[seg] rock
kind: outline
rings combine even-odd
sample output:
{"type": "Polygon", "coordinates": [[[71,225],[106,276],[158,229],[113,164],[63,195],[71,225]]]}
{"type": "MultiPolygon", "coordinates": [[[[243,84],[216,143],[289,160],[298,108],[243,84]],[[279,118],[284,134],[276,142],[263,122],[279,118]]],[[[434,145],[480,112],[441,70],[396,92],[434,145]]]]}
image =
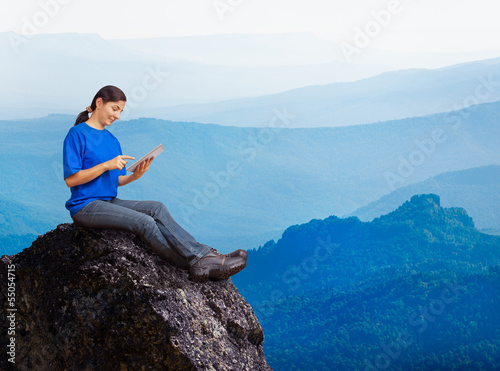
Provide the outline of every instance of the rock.
{"type": "MultiPolygon", "coordinates": [[[[251,307],[240,294],[230,279],[217,282],[197,283],[189,280],[187,271],[174,267],[151,251],[147,245],[132,233],[118,230],[83,229],[70,224],[61,224],[57,228],[38,238],[30,247],[15,255],[1,257],[0,264],[2,311],[8,308],[7,296],[8,268],[15,266],[15,312],[15,332],[14,336],[16,369],[23,370],[227,370],[270,370],[263,352],[264,333],[251,307]]],[[[4,371],[12,365],[4,356],[11,340],[2,329],[0,367],[4,371]]],[[[10,324],[6,315],[1,315],[0,324],[5,330],[10,324]]]]}

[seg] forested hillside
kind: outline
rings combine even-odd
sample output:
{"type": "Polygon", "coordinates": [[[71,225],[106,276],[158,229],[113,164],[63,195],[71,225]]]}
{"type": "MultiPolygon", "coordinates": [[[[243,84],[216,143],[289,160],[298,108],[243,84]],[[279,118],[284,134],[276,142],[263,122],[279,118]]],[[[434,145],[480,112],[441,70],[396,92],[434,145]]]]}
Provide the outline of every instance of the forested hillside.
{"type": "Polygon", "coordinates": [[[389,365],[399,370],[468,369],[493,369],[500,366],[500,317],[497,308],[500,303],[500,237],[483,234],[475,228],[473,221],[462,208],[441,208],[438,195],[416,195],[392,212],[366,223],[354,217],[343,219],[333,216],[288,228],[278,242],[271,241],[258,249],[249,251],[248,267],[233,279],[240,291],[254,308],[264,328],[266,336],[266,354],[271,365],[277,370],[307,369],[332,370],[385,369],[389,365]]]}

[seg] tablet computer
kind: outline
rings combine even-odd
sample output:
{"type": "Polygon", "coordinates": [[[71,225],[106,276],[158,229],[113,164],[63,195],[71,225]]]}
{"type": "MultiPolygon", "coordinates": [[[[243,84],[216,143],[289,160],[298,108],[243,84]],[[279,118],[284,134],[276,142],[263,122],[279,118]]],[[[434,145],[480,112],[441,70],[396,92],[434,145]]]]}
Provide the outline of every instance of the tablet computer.
{"type": "Polygon", "coordinates": [[[164,146],[161,144],[152,150],[128,167],[125,169],[130,172],[134,172],[137,166],[143,161],[147,159],[152,157],[156,157],[165,150],[164,146]]]}

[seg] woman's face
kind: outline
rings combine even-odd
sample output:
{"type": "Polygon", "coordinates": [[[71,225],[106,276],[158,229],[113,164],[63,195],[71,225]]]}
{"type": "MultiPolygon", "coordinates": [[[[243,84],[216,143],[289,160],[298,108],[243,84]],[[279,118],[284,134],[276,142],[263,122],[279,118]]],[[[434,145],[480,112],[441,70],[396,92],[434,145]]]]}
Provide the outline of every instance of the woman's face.
{"type": "Polygon", "coordinates": [[[101,97],[96,101],[98,117],[97,118],[102,125],[106,126],[110,126],[114,121],[119,119],[122,111],[124,110],[125,105],[126,101],[109,102],[103,103],[101,97]]]}

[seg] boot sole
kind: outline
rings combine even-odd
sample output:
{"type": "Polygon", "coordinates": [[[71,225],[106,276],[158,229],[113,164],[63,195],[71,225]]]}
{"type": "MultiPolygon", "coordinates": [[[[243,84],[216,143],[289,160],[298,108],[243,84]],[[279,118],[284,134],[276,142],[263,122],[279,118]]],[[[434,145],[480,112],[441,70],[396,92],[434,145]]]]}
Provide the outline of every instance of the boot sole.
{"type": "Polygon", "coordinates": [[[246,262],[243,264],[224,271],[217,270],[213,270],[209,276],[209,278],[215,281],[219,281],[228,278],[244,269],[246,266],[246,262]]]}
{"type": "Polygon", "coordinates": [[[190,272],[190,276],[193,281],[198,282],[205,282],[210,279],[217,281],[227,278],[243,270],[246,266],[246,261],[245,263],[225,270],[215,269],[210,270],[206,269],[202,274],[198,274],[190,272]]]}

